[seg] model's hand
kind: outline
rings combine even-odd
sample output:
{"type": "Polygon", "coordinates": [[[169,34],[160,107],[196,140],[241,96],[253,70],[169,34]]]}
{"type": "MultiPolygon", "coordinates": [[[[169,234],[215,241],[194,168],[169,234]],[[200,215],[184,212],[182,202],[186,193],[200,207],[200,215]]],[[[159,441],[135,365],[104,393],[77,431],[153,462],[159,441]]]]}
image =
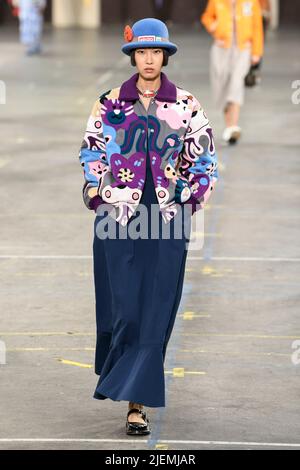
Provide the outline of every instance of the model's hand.
{"type": "Polygon", "coordinates": [[[253,55],[251,59],[251,64],[254,65],[258,64],[261,58],[260,56],[254,55],[253,55]]]}
{"type": "Polygon", "coordinates": [[[214,21],[211,25],[209,29],[210,34],[211,33],[214,33],[216,31],[218,22],[216,21],[214,21]]]}

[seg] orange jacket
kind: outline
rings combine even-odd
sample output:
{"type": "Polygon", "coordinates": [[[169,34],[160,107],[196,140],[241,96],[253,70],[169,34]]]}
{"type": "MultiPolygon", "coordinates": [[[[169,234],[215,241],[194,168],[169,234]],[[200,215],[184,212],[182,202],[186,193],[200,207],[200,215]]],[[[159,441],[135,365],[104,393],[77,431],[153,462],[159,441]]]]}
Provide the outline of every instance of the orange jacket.
{"type": "MultiPolygon", "coordinates": [[[[263,46],[264,38],[262,16],[261,8],[258,0],[236,0],[236,21],[237,41],[238,47],[242,50],[250,43],[252,46],[252,55],[263,56],[263,46]]],[[[223,41],[224,47],[231,47],[233,26],[232,0],[209,0],[205,11],[201,17],[201,21],[209,33],[217,40],[223,41]],[[213,29],[215,23],[217,28],[213,29]]]]}
{"type": "Polygon", "coordinates": [[[262,10],[269,11],[271,10],[270,0],[259,0],[260,5],[262,10]]]}

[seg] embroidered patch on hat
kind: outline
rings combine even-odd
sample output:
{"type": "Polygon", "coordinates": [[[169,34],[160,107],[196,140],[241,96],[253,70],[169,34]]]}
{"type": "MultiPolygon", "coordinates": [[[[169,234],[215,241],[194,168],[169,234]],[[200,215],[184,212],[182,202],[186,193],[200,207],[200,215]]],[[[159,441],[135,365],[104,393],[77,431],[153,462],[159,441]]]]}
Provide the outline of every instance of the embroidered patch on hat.
{"type": "Polygon", "coordinates": [[[156,40],[156,36],[152,35],[149,35],[145,36],[138,36],[138,41],[149,41],[154,42],[156,40]]]}
{"type": "Polygon", "coordinates": [[[132,28],[128,25],[126,25],[124,29],[124,38],[126,42],[131,42],[133,38],[133,33],[132,28]]]}

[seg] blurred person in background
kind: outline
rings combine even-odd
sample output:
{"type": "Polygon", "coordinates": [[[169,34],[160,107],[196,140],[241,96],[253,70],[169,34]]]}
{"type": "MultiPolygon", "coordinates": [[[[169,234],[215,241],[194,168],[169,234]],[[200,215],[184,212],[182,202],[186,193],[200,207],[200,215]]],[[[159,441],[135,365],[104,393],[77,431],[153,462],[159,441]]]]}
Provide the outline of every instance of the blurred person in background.
{"type": "MultiPolygon", "coordinates": [[[[261,57],[260,61],[256,64],[252,64],[248,73],[245,79],[245,84],[247,87],[251,87],[255,86],[261,82],[261,73],[263,58],[261,57]]],[[[269,28],[271,16],[271,5],[269,0],[259,0],[261,6],[263,18],[264,40],[265,40],[268,28],[269,28]]]]}
{"type": "Polygon", "coordinates": [[[270,24],[271,16],[271,5],[270,0],[259,0],[259,1],[261,8],[263,19],[263,24],[264,32],[266,32],[270,24]]]}
{"type": "Polygon", "coordinates": [[[171,18],[172,14],[173,0],[152,0],[152,2],[154,13],[154,17],[159,19],[163,21],[167,24],[168,27],[172,26],[172,22],[171,18]]]}
{"type": "Polygon", "coordinates": [[[25,45],[27,49],[26,50],[27,55],[41,54],[41,40],[43,28],[44,18],[43,14],[46,7],[46,0],[12,0],[12,6],[18,13],[20,25],[20,42],[25,45]]]}
{"type": "Polygon", "coordinates": [[[244,104],[245,78],[251,66],[259,63],[263,54],[263,42],[264,34],[261,8],[258,0],[209,0],[206,8],[200,19],[203,24],[214,40],[210,55],[210,74],[215,104],[224,111],[225,127],[223,134],[223,139],[226,143],[235,144],[241,136],[241,129],[238,124],[241,106],[244,104]]]}
{"type": "MultiPolygon", "coordinates": [[[[271,5],[270,0],[259,0],[262,12],[263,23],[264,35],[264,39],[266,38],[267,32],[270,26],[271,16],[271,5]]],[[[261,69],[263,58],[262,60],[262,56],[261,59],[257,65],[257,70],[261,69]]]]}

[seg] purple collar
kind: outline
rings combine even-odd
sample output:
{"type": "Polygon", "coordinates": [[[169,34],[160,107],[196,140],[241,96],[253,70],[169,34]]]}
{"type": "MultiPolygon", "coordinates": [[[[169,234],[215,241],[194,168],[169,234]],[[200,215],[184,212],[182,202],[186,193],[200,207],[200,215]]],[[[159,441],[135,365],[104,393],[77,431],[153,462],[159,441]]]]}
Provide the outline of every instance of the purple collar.
{"type": "MultiPolygon", "coordinates": [[[[161,85],[155,98],[159,101],[164,102],[177,102],[177,92],[176,85],[169,81],[166,75],[161,71],[161,85]]],[[[118,100],[130,101],[134,101],[139,99],[139,95],[136,88],[136,84],[139,74],[135,73],[130,79],[124,82],[121,86],[118,100]]]]}

